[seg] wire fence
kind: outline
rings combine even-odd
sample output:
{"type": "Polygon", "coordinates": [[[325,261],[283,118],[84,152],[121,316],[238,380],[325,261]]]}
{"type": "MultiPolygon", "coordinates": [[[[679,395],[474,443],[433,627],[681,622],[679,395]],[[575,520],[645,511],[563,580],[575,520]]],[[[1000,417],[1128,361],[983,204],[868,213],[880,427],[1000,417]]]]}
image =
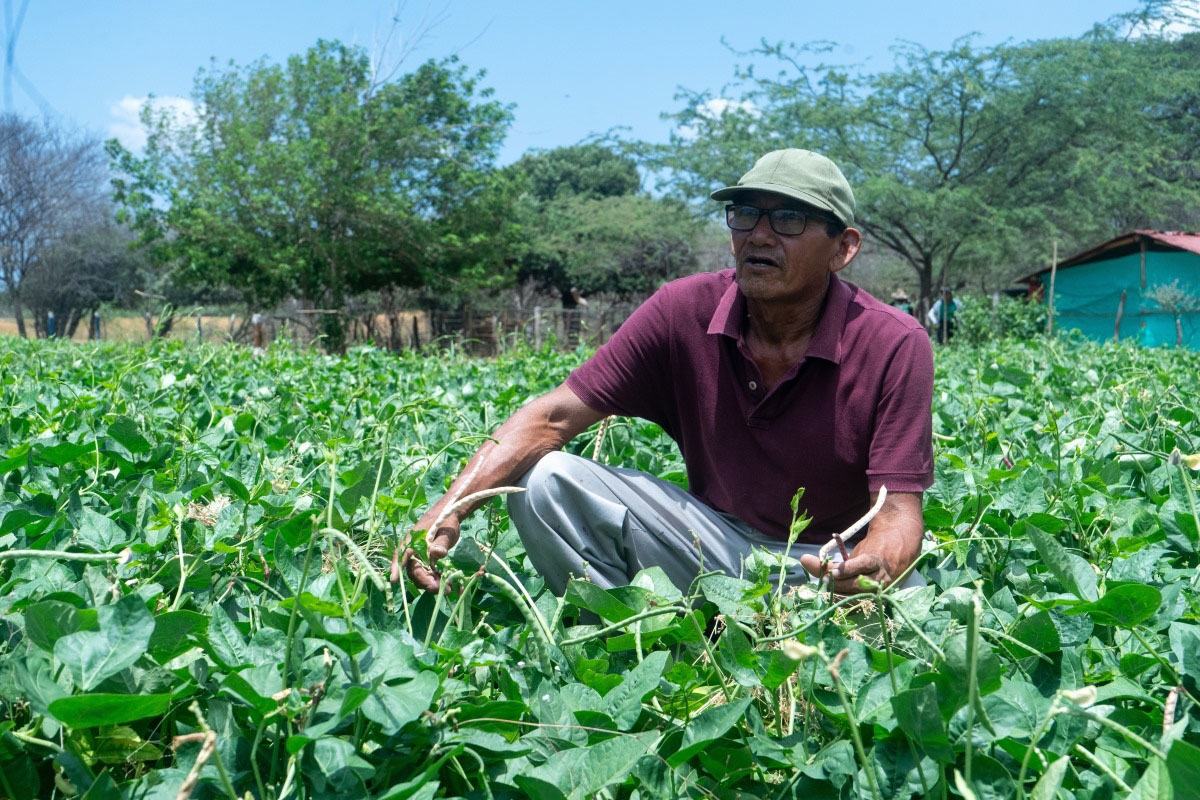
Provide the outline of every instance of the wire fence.
{"type": "MultiPolygon", "coordinates": [[[[156,337],[197,342],[234,342],[263,348],[280,339],[307,346],[320,346],[327,316],[338,316],[348,346],[368,344],[394,351],[434,347],[454,347],[476,355],[494,355],[520,345],[573,349],[579,346],[594,347],[604,343],[638,305],[635,301],[597,302],[569,309],[547,304],[492,312],[465,310],[460,311],[364,310],[353,312],[288,307],[251,314],[217,314],[198,309],[177,309],[172,314],[96,313],[87,323],[76,326],[70,337],[75,341],[107,341],[144,342],[156,337]]],[[[27,324],[30,336],[64,336],[65,330],[27,324]]],[[[16,323],[10,318],[0,318],[0,335],[18,335],[16,323]]]]}

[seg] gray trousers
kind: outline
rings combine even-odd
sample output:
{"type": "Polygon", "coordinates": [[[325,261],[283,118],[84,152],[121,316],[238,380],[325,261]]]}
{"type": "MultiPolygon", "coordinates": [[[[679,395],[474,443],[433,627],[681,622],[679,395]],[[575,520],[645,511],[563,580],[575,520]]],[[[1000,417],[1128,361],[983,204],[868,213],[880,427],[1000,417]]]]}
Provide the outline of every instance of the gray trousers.
{"type": "MultiPolygon", "coordinates": [[[[626,585],[643,568],[658,566],[684,592],[701,570],[720,570],[735,576],[743,574],[743,564],[754,548],[762,548],[776,556],[783,553],[787,544],[762,534],[736,518],[714,510],[675,485],[639,471],[602,465],[591,460],[557,451],[544,456],[519,482],[527,491],[508,495],[508,509],[532,563],[555,594],[562,595],[571,576],[586,577],[602,588],[626,585]]],[[[787,553],[794,559],[805,553],[817,554],[820,545],[795,543],[787,553]]],[[[810,580],[807,572],[796,563],[785,578],[790,585],[810,580]]],[[[903,586],[924,585],[924,580],[914,570],[903,586]]]]}

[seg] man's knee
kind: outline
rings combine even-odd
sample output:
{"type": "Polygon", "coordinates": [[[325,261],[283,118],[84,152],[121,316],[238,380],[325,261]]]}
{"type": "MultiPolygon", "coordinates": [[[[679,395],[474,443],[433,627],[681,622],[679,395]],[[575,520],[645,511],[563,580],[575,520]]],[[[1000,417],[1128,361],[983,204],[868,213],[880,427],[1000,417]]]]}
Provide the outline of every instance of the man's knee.
{"type": "Polygon", "coordinates": [[[585,459],[559,451],[553,451],[543,456],[517,483],[526,491],[508,495],[508,503],[511,516],[514,505],[525,507],[544,508],[546,502],[558,502],[561,498],[563,486],[572,481],[586,468],[585,459]]]}

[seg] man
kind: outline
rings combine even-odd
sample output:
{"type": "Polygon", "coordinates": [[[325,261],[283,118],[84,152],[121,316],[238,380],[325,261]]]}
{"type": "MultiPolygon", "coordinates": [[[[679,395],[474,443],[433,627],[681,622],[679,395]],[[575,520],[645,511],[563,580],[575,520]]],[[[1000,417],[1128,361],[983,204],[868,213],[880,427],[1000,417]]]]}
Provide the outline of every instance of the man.
{"type": "MultiPolygon", "coordinates": [[[[417,529],[429,529],[450,497],[520,482],[527,492],[509,495],[509,510],[532,563],[555,593],[562,593],[570,576],[587,576],[602,587],[624,584],[642,568],[658,565],[682,588],[701,570],[719,568],[736,575],[755,546],[780,554],[786,546],[793,494],[805,488],[800,510],[813,519],[792,552],[813,577],[830,568],[839,592],[861,591],[860,576],[887,584],[910,567],[921,549],[923,492],[932,482],[931,417],[932,351],[920,323],[835,277],[861,249],[852,191],[836,164],[815,153],[790,148],[765,155],[736,184],[713,193],[712,199],[730,201],[725,212],[736,269],[690,276],[667,284],[641,306],[606,344],[560,386],[517,411],[476,454],[450,491],[418,520],[417,529]],[[642,417],[660,424],[679,445],[688,469],[689,492],[648,475],[557,452],[571,438],[610,414],[642,417]],[[816,551],[866,512],[885,485],[886,503],[844,561],[825,565],[816,551]]],[[[457,540],[462,513],[452,513],[428,536],[430,561],[437,562],[457,540]]],[[[409,572],[417,584],[430,591],[439,585],[434,567],[409,559],[409,572]]],[[[906,586],[923,583],[914,572],[906,586]]],[[[802,581],[803,570],[787,577],[802,581]]]]}
{"type": "Polygon", "coordinates": [[[953,291],[949,286],[941,288],[941,298],[934,302],[926,316],[927,323],[935,329],[938,344],[944,344],[954,335],[956,314],[960,307],[959,301],[953,297],[953,291]]]}

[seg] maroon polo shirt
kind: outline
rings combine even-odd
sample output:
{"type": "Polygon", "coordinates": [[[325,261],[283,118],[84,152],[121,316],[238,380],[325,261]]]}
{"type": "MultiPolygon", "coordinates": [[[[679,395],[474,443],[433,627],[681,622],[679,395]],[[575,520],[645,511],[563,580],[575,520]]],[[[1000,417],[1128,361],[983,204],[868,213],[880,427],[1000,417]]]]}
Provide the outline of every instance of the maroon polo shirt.
{"type": "Polygon", "coordinates": [[[885,484],[890,492],[921,492],[932,484],[931,408],[933,365],[930,338],[914,318],[884,304],[856,286],[831,276],[826,300],[804,358],[768,393],[744,342],[746,307],[731,270],[689,276],[667,284],[639,307],[604,346],[567,378],[567,386],[588,406],[601,413],[641,417],[659,424],[677,443],[685,460],[691,493],[711,507],[735,516],[768,536],[785,539],[791,518],[790,501],[799,486],[806,489],[801,508],[813,519],[801,540],[819,544],[849,526],[870,507],[869,494],[885,484]]]}

